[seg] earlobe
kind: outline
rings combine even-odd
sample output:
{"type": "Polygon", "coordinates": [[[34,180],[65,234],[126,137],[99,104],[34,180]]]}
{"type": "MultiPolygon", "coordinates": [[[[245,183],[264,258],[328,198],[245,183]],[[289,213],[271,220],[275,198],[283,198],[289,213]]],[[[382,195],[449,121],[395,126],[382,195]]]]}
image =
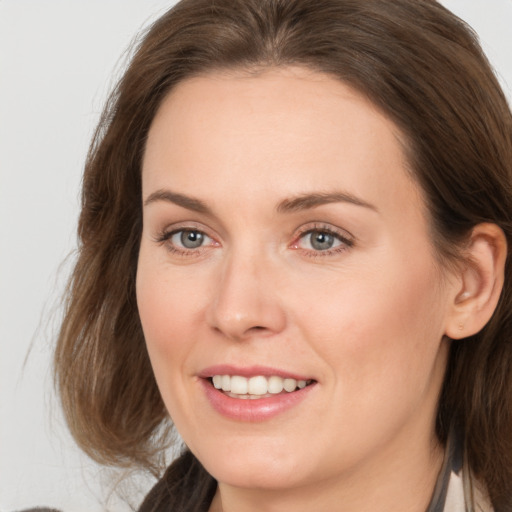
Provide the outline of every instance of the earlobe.
{"type": "Polygon", "coordinates": [[[492,316],[497,305],[504,284],[504,271],[507,252],[507,243],[504,233],[496,224],[482,223],[473,228],[464,256],[464,262],[460,269],[458,284],[447,323],[445,334],[452,339],[460,339],[476,334],[485,326],[492,316]]]}

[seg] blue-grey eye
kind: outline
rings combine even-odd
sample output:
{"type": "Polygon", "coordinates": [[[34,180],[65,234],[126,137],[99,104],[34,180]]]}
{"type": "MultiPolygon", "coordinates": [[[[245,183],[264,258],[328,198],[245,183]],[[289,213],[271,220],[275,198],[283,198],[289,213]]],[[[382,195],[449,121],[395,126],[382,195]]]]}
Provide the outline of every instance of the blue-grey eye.
{"type": "Polygon", "coordinates": [[[342,238],[325,230],[313,230],[304,234],[301,238],[302,242],[301,243],[302,248],[317,251],[327,251],[341,245],[343,242],[342,238]]]}
{"type": "Polygon", "coordinates": [[[312,248],[319,251],[331,249],[335,242],[334,236],[328,233],[315,231],[310,234],[310,243],[312,248]]]}
{"type": "Polygon", "coordinates": [[[195,230],[183,230],[175,232],[171,238],[171,242],[178,247],[182,247],[186,249],[196,249],[200,247],[206,243],[210,238],[202,232],[195,230]]]}

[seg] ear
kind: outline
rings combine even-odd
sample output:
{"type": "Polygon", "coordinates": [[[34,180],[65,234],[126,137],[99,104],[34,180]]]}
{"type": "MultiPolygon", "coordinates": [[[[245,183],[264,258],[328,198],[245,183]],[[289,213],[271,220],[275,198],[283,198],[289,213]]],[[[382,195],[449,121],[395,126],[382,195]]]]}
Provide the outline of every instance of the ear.
{"type": "Polygon", "coordinates": [[[463,263],[458,271],[453,299],[451,303],[451,310],[448,316],[445,334],[452,339],[461,339],[478,333],[489,321],[497,305],[504,283],[505,262],[507,255],[507,243],[504,233],[496,224],[482,223],[473,228],[468,245],[465,251],[463,263]]]}

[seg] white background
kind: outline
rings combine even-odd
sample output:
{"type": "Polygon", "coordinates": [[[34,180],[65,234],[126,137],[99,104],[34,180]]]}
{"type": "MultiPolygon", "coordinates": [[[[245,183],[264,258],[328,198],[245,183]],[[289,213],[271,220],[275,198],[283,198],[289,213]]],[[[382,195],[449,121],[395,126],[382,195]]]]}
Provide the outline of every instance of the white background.
{"type": "MultiPolygon", "coordinates": [[[[0,512],[9,512],[37,505],[53,506],[65,512],[125,511],[130,509],[121,499],[107,496],[113,477],[78,452],[64,427],[50,378],[50,358],[59,316],[58,301],[70,267],[63,261],[74,248],[81,171],[88,144],[106,95],[123,64],[121,57],[135,34],[175,2],[160,0],[0,0],[0,512]],[[30,355],[23,365],[30,347],[30,355]]],[[[444,4],[468,22],[476,29],[509,97],[512,93],[512,0],[443,0],[444,4]]],[[[151,481],[138,480],[127,489],[133,503],[137,503],[151,481]]]]}

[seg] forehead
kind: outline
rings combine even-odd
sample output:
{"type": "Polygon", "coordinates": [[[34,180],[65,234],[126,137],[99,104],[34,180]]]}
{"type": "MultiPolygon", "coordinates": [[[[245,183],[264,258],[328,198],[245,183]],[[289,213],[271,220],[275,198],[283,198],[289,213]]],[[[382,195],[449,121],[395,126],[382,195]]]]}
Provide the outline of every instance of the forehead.
{"type": "Polygon", "coordinates": [[[409,172],[404,154],[401,134],[397,127],[361,94],[342,82],[328,75],[301,68],[269,69],[258,74],[217,72],[183,81],[165,98],[151,126],[143,164],[143,192],[145,196],[156,189],[168,187],[208,198],[214,184],[218,192],[222,183],[229,185],[230,193],[236,190],[238,197],[255,196],[258,192],[280,199],[312,189],[323,191],[342,188],[371,202],[414,201],[417,209],[420,193],[409,172]]]}

